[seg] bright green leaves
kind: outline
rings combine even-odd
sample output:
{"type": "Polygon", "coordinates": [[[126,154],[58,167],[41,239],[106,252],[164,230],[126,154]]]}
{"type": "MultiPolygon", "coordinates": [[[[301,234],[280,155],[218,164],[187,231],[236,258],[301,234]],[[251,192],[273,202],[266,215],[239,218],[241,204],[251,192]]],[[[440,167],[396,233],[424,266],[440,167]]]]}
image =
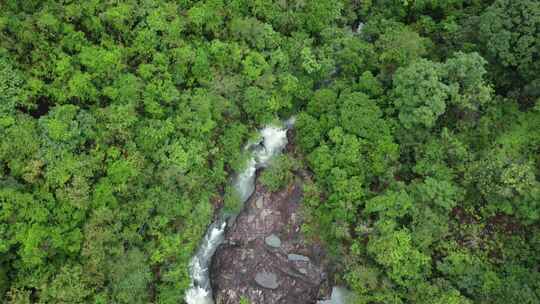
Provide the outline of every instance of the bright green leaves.
{"type": "MultiPolygon", "coordinates": [[[[465,176],[465,182],[476,189],[478,198],[482,198],[487,204],[482,204],[484,210],[491,214],[496,211],[515,215],[526,221],[537,221],[540,215],[540,208],[538,201],[540,190],[534,167],[537,166],[538,159],[530,154],[540,142],[540,138],[536,131],[540,123],[537,113],[529,112],[527,113],[520,113],[508,123],[508,119],[504,119],[504,129],[493,130],[498,136],[493,144],[483,157],[468,166],[465,176]]],[[[475,203],[480,204],[482,200],[475,203]]]]}
{"type": "Polygon", "coordinates": [[[415,31],[406,26],[397,25],[387,27],[387,29],[379,38],[375,44],[379,52],[379,60],[385,69],[391,72],[399,67],[408,65],[410,63],[422,57],[427,53],[428,39],[422,37],[415,31]]]}
{"type": "Polygon", "coordinates": [[[419,201],[443,209],[446,213],[452,210],[462,198],[463,194],[463,190],[458,187],[450,181],[433,179],[435,178],[428,177],[421,183],[417,185],[416,191],[419,201]]]}
{"type": "MultiPolygon", "coordinates": [[[[37,124],[34,120],[25,116],[18,116],[17,124],[15,124],[5,129],[0,129],[0,133],[3,139],[0,143],[0,158],[3,163],[0,168],[6,166],[10,171],[12,176],[19,177],[31,173],[32,161],[36,159],[36,155],[40,147],[39,143],[40,139],[37,124]]],[[[37,169],[36,175],[39,175],[39,168],[35,168],[37,169]]],[[[5,177],[2,171],[1,176],[5,177]]]]}
{"type": "Polygon", "coordinates": [[[55,16],[49,12],[44,11],[40,14],[36,21],[36,25],[39,30],[52,36],[59,32],[61,25],[61,23],[59,19],[55,16]]]}
{"type": "Polygon", "coordinates": [[[306,30],[315,33],[319,32],[326,28],[340,16],[341,11],[343,4],[338,1],[338,2],[330,0],[307,0],[304,5],[305,12],[299,16],[300,20],[304,21],[306,30]]]}
{"type": "Polygon", "coordinates": [[[96,81],[101,82],[111,78],[123,70],[124,66],[122,58],[122,51],[120,48],[116,48],[109,50],[103,48],[93,47],[83,47],[79,55],[80,64],[86,68],[88,72],[92,74],[97,78],[96,81]]]}
{"type": "Polygon", "coordinates": [[[22,88],[24,81],[21,73],[12,66],[7,59],[3,57],[0,52],[0,123],[0,127],[3,127],[3,123],[7,123],[7,115],[12,114],[15,110],[16,105],[22,103],[22,88]]]}
{"type": "Polygon", "coordinates": [[[251,86],[253,87],[248,87],[244,93],[244,100],[243,107],[247,114],[257,123],[262,124],[270,122],[274,117],[270,101],[271,97],[266,91],[261,89],[257,87],[251,86]]]}
{"type": "Polygon", "coordinates": [[[335,114],[338,105],[336,101],[337,101],[337,93],[330,89],[320,89],[315,92],[313,98],[308,102],[307,109],[308,113],[315,116],[320,117],[326,114],[335,114]]]}
{"type": "Polygon", "coordinates": [[[207,158],[209,153],[208,148],[204,143],[196,140],[189,141],[185,139],[179,139],[164,147],[164,153],[162,153],[168,157],[163,162],[164,165],[173,167],[178,170],[180,174],[184,174],[189,170],[196,172],[205,168],[207,158]]]}
{"type": "Polygon", "coordinates": [[[301,148],[305,150],[305,151],[309,151],[316,147],[320,143],[321,139],[322,132],[319,121],[317,119],[306,113],[301,113],[297,118],[295,125],[295,127],[299,135],[297,141],[301,148]]]}
{"type": "Polygon", "coordinates": [[[374,45],[352,35],[343,35],[345,36],[338,41],[341,43],[341,48],[333,57],[335,56],[336,64],[339,68],[341,73],[346,76],[356,78],[367,70],[373,70],[377,61],[377,56],[374,45]]]}
{"type": "Polygon", "coordinates": [[[468,294],[475,295],[481,297],[490,293],[494,292],[501,287],[501,282],[497,274],[492,271],[487,263],[479,257],[466,252],[452,252],[449,256],[445,257],[442,262],[438,263],[437,269],[448,276],[451,281],[459,288],[463,290],[468,294]]]}
{"type": "Polygon", "coordinates": [[[322,178],[327,177],[330,171],[334,166],[334,158],[331,150],[328,145],[321,145],[314,149],[314,151],[308,156],[308,160],[310,164],[310,166],[314,171],[316,175],[322,178]]]}
{"type": "Polygon", "coordinates": [[[391,133],[388,125],[382,120],[382,112],[375,102],[363,93],[359,92],[344,94],[337,100],[336,94],[330,90],[326,89],[322,89],[317,91],[308,104],[307,110],[309,114],[301,114],[298,119],[298,131],[301,135],[299,139],[302,146],[306,149],[312,148],[320,138],[327,133],[330,138],[335,142],[340,142],[339,137],[330,135],[333,131],[335,135],[336,130],[332,131],[335,125],[339,124],[346,132],[359,136],[372,142],[381,141],[391,133]]]}
{"type": "Polygon", "coordinates": [[[472,303],[468,298],[464,296],[457,290],[453,287],[448,285],[446,281],[437,282],[433,285],[430,283],[426,283],[420,284],[414,287],[412,298],[414,303],[425,304],[470,304],[472,303]]]}
{"type": "Polygon", "coordinates": [[[340,117],[341,125],[346,131],[371,140],[375,139],[382,133],[388,133],[383,130],[388,128],[385,123],[381,118],[382,112],[373,100],[363,93],[353,93],[341,98],[342,103],[340,109],[340,117]]]}
{"type": "Polygon", "coordinates": [[[466,111],[477,111],[490,102],[492,98],[493,90],[485,81],[487,72],[485,68],[487,61],[481,57],[478,53],[471,53],[467,54],[459,52],[452,58],[447,60],[444,67],[446,75],[445,77],[450,89],[450,103],[456,106],[459,110],[466,111]]]}
{"type": "Polygon", "coordinates": [[[127,160],[117,160],[110,165],[107,170],[107,175],[112,183],[118,185],[124,185],[128,183],[131,179],[137,176],[138,172],[137,168],[135,167],[133,163],[127,160]]]}
{"type": "Polygon", "coordinates": [[[436,125],[438,119],[453,106],[462,115],[478,112],[491,101],[493,90],[483,79],[486,73],[484,66],[487,62],[476,53],[466,54],[457,52],[454,57],[448,60],[443,64],[421,59],[404,68],[400,68],[394,75],[393,80],[394,87],[392,97],[395,107],[399,112],[398,117],[403,126],[408,130],[419,126],[430,129],[436,125]]]}
{"type": "Polygon", "coordinates": [[[383,88],[381,83],[378,78],[373,75],[370,71],[367,71],[362,73],[360,77],[356,86],[357,89],[366,94],[371,98],[375,98],[380,96],[383,92],[383,88]]]}
{"type": "Polygon", "coordinates": [[[223,152],[228,162],[233,169],[238,172],[242,169],[241,166],[243,165],[244,157],[240,152],[243,146],[248,134],[248,130],[246,126],[240,123],[235,123],[228,126],[228,128],[224,130],[224,133],[220,140],[220,145],[222,146],[223,152]]]}
{"type": "Polygon", "coordinates": [[[94,207],[104,207],[106,206],[112,208],[117,207],[118,202],[114,194],[114,189],[112,183],[107,179],[101,179],[94,187],[92,198],[92,203],[94,207]]]}
{"type": "Polygon", "coordinates": [[[137,249],[134,249],[127,252],[115,262],[111,278],[114,283],[112,285],[112,298],[119,303],[148,303],[148,296],[147,287],[151,280],[152,274],[150,270],[144,253],[137,249]]]}
{"type": "Polygon", "coordinates": [[[142,95],[144,106],[146,111],[151,115],[155,117],[164,117],[166,107],[162,106],[176,102],[179,100],[179,92],[170,79],[165,80],[154,80],[147,84],[142,95]]]}
{"type": "Polygon", "coordinates": [[[446,110],[446,103],[449,93],[449,89],[447,85],[442,82],[442,65],[425,60],[420,60],[407,67],[398,70],[394,76],[393,81],[394,86],[393,95],[394,104],[399,112],[399,119],[403,126],[408,129],[418,126],[430,128],[434,126],[437,120],[446,110]]]}
{"type": "Polygon", "coordinates": [[[407,287],[411,287],[425,279],[430,273],[430,267],[431,259],[427,256],[417,250],[412,243],[411,236],[407,230],[398,230],[396,231],[384,231],[382,235],[375,239],[370,241],[367,248],[369,253],[374,256],[375,260],[386,268],[389,276],[398,284],[407,287]]]}
{"type": "Polygon", "coordinates": [[[299,114],[296,126],[299,136],[297,140],[306,151],[312,151],[308,156],[308,161],[317,178],[318,183],[326,188],[328,192],[328,196],[324,204],[312,208],[324,215],[324,219],[318,225],[330,225],[327,240],[331,242],[338,240],[350,240],[352,237],[350,232],[358,220],[357,214],[364,203],[363,199],[369,191],[368,187],[374,180],[374,176],[387,170],[390,161],[396,158],[396,151],[389,128],[382,119],[382,112],[374,102],[362,93],[350,93],[344,94],[338,99],[332,90],[324,89],[316,92],[313,98],[308,104],[308,113],[299,114]]]}
{"type": "MultiPolygon", "coordinates": [[[[370,300],[381,299],[376,297],[380,295],[376,295],[370,296],[370,294],[380,288],[381,275],[381,271],[376,267],[369,265],[365,265],[361,261],[353,265],[349,270],[348,268],[345,277],[345,279],[351,288],[357,294],[359,299],[353,303],[357,303],[362,304],[369,303],[370,300]]],[[[350,247],[357,248],[363,246],[363,245],[356,243],[350,247]]]]}
{"type": "Polygon", "coordinates": [[[540,219],[540,206],[537,201],[540,196],[540,185],[536,179],[532,163],[521,159],[514,159],[507,156],[501,151],[494,150],[490,155],[472,164],[467,172],[466,181],[470,184],[474,185],[477,190],[479,195],[488,202],[484,208],[491,213],[501,211],[507,214],[515,214],[526,220],[533,221],[540,219]]]}
{"type": "Polygon", "coordinates": [[[279,190],[284,187],[289,185],[293,182],[294,178],[293,171],[298,169],[299,165],[297,161],[291,157],[286,155],[282,155],[273,160],[271,165],[267,169],[263,171],[260,177],[261,183],[267,187],[271,191],[275,191],[279,190]]]}
{"type": "Polygon", "coordinates": [[[537,72],[540,67],[538,57],[540,54],[540,5],[537,1],[527,0],[523,1],[497,0],[481,15],[479,33],[482,43],[485,43],[485,50],[494,64],[509,68],[501,79],[497,79],[498,82],[507,85],[514,83],[520,86],[524,84],[512,78],[516,76],[513,69],[517,69],[517,75],[527,83],[538,78],[537,72]]]}
{"type": "Polygon", "coordinates": [[[78,125],[76,121],[74,120],[78,111],[78,107],[71,105],[66,105],[55,108],[46,118],[45,117],[42,121],[45,127],[45,132],[51,140],[59,142],[68,142],[72,139],[79,135],[78,125]]]}
{"type": "Polygon", "coordinates": [[[302,67],[305,71],[306,73],[311,74],[316,72],[321,69],[321,66],[317,61],[310,48],[306,47],[300,51],[302,62],[302,67]]]}
{"type": "Polygon", "coordinates": [[[12,229],[19,225],[13,222],[17,217],[20,220],[25,220],[34,223],[42,223],[46,222],[51,212],[46,208],[46,204],[40,204],[41,202],[30,194],[21,192],[9,187],[4,187],[0,193],[1,203],[2,201],[1,217],[3,221],[13,224],[12,229]]]}
{"type": "Polygon", "coordinates": [[[139,100],[141,95],[142,87],[142,83],[140,79],[136,76],[130,73],[126,73],[121,75],[115,79],[111,86],[104,88],[104,95],[108,97],[113,103],[120,104],[124,104],[133,103],[139,100]]]}
{"type": "Polygon", "coordinates": [[[48,184],[54,187],[61,187],[67,183],[75,174],[83,170],[81,161],[79,157],[70,152],[66,151],[62,151],[55,155],[53,151],[47,151],[50,153],[47,156],[48,163],[45,169],[44,177],[48,184]]]}
{"type": "MultiPolygon", "coordinates": [[[[152,63],[138,65],[137,75],[144,81],[140,81],[136,76],[130,76],[121,80],[120,84],[124,85],[132,84],[131,92],[136,98],[140,89],[142,100],[135,99],[131,102],[142,102],[145,110],[151,117],[158,118],[163,117],[172,106],[180,100],[180,93],[174,82],[174,78],[168,70],[170,63],[169,59],[164,53],[155,53],[152,63]]],[[[128,98],[125,95],[123,99],[128,98]]],[[[120,94],[123,92],[117,92],[120,94]]]]}
{"type": "Polygon", "coordinates": [[[257,50],[262,50],[266,48],[270,49],[277,46],[281,38],[278,33],[275,32],[270,25],[262,22],[254,18],[236,18],[231,21],[230,26],[233,36],[233,37],[244,40],[257,50]]]}
{"type": "Polygon", "coordinates": [[[199,32],[203,31],[215,34],[219,33],[222,28],[224,19],[223,16],[224,5],[223,0],[206,0],[198,3],[192,7],[188,11],[188,15],[189,19],[193,25],[193,29],[195,32],[199,32]]]}
{"type": "Polygon", "coordinates": [[[333,147],[332,156],[337,166],[345,170],[349,175],[364,175],[367,170],[367,167],[365,161],[365,157],[362,153],[363,148],[366,148],[366,143],[357,137],[351,134],[346,134],[340,133],[341,129],[338,127],[330,132],[330,134],[335,141],[333,147]],[[336,133],[338,134],[331,134],[336,133]]]}
{"type": "Polygon", "coordinates": [[[179,168],[180,172],[184,173],[189,167],[188,165],[189,163],[189,155],[188,154],[179,142],[174,143],[168,147],[169,161],[170,161],[172,165],[176,166],[179,168]]]}
{"type": "Polygon", "coordinates": [[[117,5],[110,7],[106,10],[100,16],[104,23],[117,33],[128,33],[136,21],[134,17],[136,16],[136,5],[130,1],[126,3],[120,3],[117,5]]]}
{"type": "Polygon", "coordinates": [[[335,199],[339,206],[336,211],[341,214],[339,217],[347,221],[354,221],[356,212],[364,197],[365,193],[362,176],[348,175],[346,171],[338,168],[334,168],[331,173],[332,182],[331,186],[332,194],[329,199],[330,202],[335,199]]]}
{"type": "Polygon", "coordinates": [[[152,154],[151,152],[159,149],[172,135],[175,129],[174,123],[170,120],[147,120],[143,123],[138,126],[135,141],[140,148],[141,151],[146,154],[152,154]]]}
{"type": "Polygon", "coordinates": [[[250,301],[245,297],[241,297],[239,304],[250,304],[250,301]]]}
{"type": "Polygon", "coordinates": [[[342,92],[339,99],[335,91],[327,88],[316,91],[307,106],[307,111],[299,114],[296,125],[296,129],[298,133],[297,140],[303,150],[309,153],[307,158],[310,168],[314,171],[318,184],[328,191],[328,197],[323,205],[311,208],[324,215],[324,220],[318,225],[329,225],[327,240],[331,242],[338,240],[348,240],[352,238],[351,231],[359,220],[357,215],[364,202],[365,197],[379,174],[387,175],[389,166],[397,158],[397,147],[394,143],[389,125],[383,119],[383,113],[376,103],[365,94],[358,92],[342,92]]]}
{"type": "Polygon", "coordinates": [[[86,73],[78,72],[73,75],[73,76],[67,83],[67,92],[66,98],[73,98],[79,100],[83,102],[87,102],[92,103],[97,101],[98,96],[99,92],[93,83],[91,75],[86,73]]]}
{"type": "Polygon", "coordinates": [[[415,206],[412,197],[404,190],[400,190],[398,191],[388,191],[385,193],[377,196],[367,201],[365,207],[364,212],[370,214],[377,213],[381,219],[387,219],[397,220],[397,219],[408,215],[411,213],[411,209],[415,206]]]}
{"type": "Polygon", "coordinates": [[[65,205],[63,211],[56,207],[56,203],[51,195],[41,193],[34,195],[5,186],[0,192],[0,221],[9,225],[0,225],[1,252],[6,252],[14,245],[23,262],[19,267],[30,269],[44,265],[46,258],[52,257],[56,254],[73,254],[79,252],[82,236],[78,228],[74,229],[71,221],[79,214],[65,205]],[[50,221],[62,223],[53,227],[49,226],[50,221]]]}
{"type": "Polygon", "coordinates": [[[19,235],[20,248],[18,252],[25,266],[29,268],[36,267],[44,263],[48,253],[40,248],[48,242],[49,233],[46,228],[40,225],[33,225],[27,229],[19,235]]]}
{"type": "Polygon", "coordinates": [[[87,284],[84,271],[80,265],[67,265],[62,267],[59,273],[54,278],[42,296],[43,299],[48,302],[65,303],[83,303],[87,301],[89,296],[90,296],[96,291],[87,284]]]}
{"type": "Polygon", "coordinates": [[[244,75],[246,76],[248,81],[254,81],[261,77],[263,73],[267,72],[269,66],[266,61],[264,57],[261,53],[256,52],[252,52],[248,54],[242,62],[244,75]]]}

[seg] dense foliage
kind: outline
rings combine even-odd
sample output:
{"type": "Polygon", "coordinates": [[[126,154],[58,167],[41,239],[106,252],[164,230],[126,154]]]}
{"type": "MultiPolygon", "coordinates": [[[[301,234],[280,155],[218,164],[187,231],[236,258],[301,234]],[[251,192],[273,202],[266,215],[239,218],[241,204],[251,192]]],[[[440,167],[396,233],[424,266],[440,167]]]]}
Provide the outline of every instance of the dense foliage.
{"type": "Polygon", "coordinates": [[[9,303],[181,303],[189,283],[187,264],[214,212],[231,191],[227,186],[231,175],[244,166],[243,144],[264,124],[296,114],[296,159],[285,156],[260,177],[271,189],[277,189],[293,179],[291,171],[303,166],[315,174],[312,183],[305,184],[305,232],[326,245],[340,268],[335,278],[359,294],[358,303],[540,303],[540,3],[534,0],[368,0],[277,0],[146,0],[102,1],[5,0],[0,2],[0,298],[9,303]]]}

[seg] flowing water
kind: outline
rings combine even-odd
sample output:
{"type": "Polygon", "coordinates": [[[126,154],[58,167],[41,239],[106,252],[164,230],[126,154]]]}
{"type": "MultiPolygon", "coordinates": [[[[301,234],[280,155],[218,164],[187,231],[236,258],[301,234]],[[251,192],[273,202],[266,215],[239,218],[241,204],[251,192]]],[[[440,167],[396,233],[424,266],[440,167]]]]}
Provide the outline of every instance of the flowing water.
{"type": "MultiPolygon", "coordinates": [[[[220,244],[223,242],[225,229],[227,226],[228,220],[232,215],[223,213],[219,215],[218,220],[210,225],[199,247],[197,252],[190,262],[190,267],[191,285],[186,294],[185,300],[189,304],[214,304],[213,300],[209,270],[212,257],[220,244]]],[[[246,169],[236,176],[233,184],[242,204],[246,202],[252,194],[255,188],[255,184],[256,170],[267,166],[272,158],[281,153],[287,143],[287,131],[294,123],[294,119],[290,119],[285,122],[284,127],[268,126],[260,130],[261,140],[246,147],[247,150],[252,151],[251,157],[248,161],[246,169]]]]}
{"type": "MultiPolygon", "coordinates": [[[[185,300],[189,304],[214,304],[210,280],[210,266],[211,260],[219,245],[223,242],[225,230],[232,217],[233,221],[236,215],[221,213],[216,221],[210,225],[199,247],[197,252],[190,262],[190,267],[191,285],[186,294],[185,300]]],[[[256,169],[267,167],[271,159],[281,153],[287,144],[287,132],[294,124],[294,117],[284,122],[284,127],[268,126],[260,131],[261,139],[257,142],[249,144],[244,148],[251,152],[251,156],[247,163],[246,169],[237,175],[233,182],[234,187],[238,194],[242,205],[246,202],[253,193],[255,188],[256,169]]],[[[318,304],[346,304],[349,291],[341,287],[334,287],[332,293],[332,299],[325,301],[319,301],[318,304]]]]}
{"type": "Polygon", "coordinates": [[[352,302],[354,298],[354,294],[350,291],[344,287],[338,286],[334,286],[332,290],[331,297],[331,299],[329,300],[318,301],[318,304],[346,304],[352,302]]]}

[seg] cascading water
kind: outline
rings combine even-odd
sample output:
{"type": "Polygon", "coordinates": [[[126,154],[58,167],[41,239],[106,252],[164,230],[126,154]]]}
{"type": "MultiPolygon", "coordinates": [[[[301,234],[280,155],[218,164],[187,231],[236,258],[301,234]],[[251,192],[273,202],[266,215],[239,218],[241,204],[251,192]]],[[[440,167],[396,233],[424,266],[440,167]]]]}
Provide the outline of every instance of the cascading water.
{"type": "MultiPolygon", "coordinates": [[[[203,239],[197,252],[190,262],[191,287],[187,292],[185,299],[188,304],[214,304],[211,287],[209,270],[211,259],[218,247],[224,241],[224,234],[228,219],[233,215],[222,213],[216,222],[212,223],[208,229],[203,239]]],[[[268,166],[270,160],[275,156],[281,153],[287,143],[287,131],[294,123],[294,117],[285,122],[285,127],[267,126],[260,131],[262,139],[257,143],[248,145],[246,149],[253,150],[252,155],[247,164],[247,168],[236,177],[234,181],[234,187],[238,194],[242,205],[246,202],[253,193],[255,186],[256,169],[268,166]]]]}
{"type": "MultiPolygon", "coordinates": [[[[188,304],[214,304],[210,280],[210,274],[209,272],[211,260],[219,245],[223,242],[225,229],[230,218],[234,219],[235,215],[222,213],[215,222],[210,225],[199,247],[197,252],[190,262],[191,287],[187,292],[185,299],[188,304]]],[[[238,194],[241,204],[245,203],[253,193],[255,188],[256,169],[268,166],[271,159],[282,152],[287,143],[287,130],[293,127],[295,120],[292,118],[284,122],[284,127],[268,126],[260,130],[261,138],[258,142],[246,145],[246,149],[253,152],[244,171],[237,175],[233,182],[234,187],[238,194]]],[[[346,298],[350,296],[350,292],[342,287],[334,287],[331,299],[326,301],[319,301],[318,304],[347,304],[346,298]]]]}
{"type": "Polygon", "coordinates": [[[328,300],[318,301],[317,304],[345,304],[349,303],[354,302],[354,295],[352,292],[345,288],[340,286],[334,286],[332,290],[331,297],[332,298],[328,300]]]}

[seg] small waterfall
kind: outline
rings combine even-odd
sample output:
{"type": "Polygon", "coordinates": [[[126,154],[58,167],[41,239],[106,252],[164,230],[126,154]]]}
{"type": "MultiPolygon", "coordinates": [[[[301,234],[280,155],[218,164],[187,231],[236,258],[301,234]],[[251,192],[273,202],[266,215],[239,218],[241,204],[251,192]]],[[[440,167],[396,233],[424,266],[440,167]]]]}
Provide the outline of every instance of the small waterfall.
{"type": "Polygon", "coordinates": [[[316,304],[347,304],[353,302],[354,302],[354,294],[346,288],[338,286],[334,286],[332,290],[331,296],[330,300],[317,301],[319,302],[316,304]]]}
{"type": "Polygon", "coordinates": [[[211,259],[217,248],[223,241],[226,224],[227,222],[219,220],[210,225],[207,232],[204,237],[196,254],[192,259],[190,265],[190,273],[192,280],[192,284],[186,294],[186,302],[189,304],[213,304],[210,282],[209,266],[211,259]]]}
{"type": "MultiPolygon", "coordinates": [[[[214,304],[210,282],[210,265],[212,257],[219,246],[223,241],[228,218],[235,215],[220,214],[218,220],[210,225],[196,253],[191,260],[190,265],[191,286],[187,292],[185,299],[188,304],[214,304]]],[[[267,126],[260,131],[262,139],[256,143],[249,145],[245,148],[253,151],[245,170],[236,176],[233,182],[234,188],[238,193],[241,203],[244,204],[254,192],[255,186],[256,169],[268,166],[270,160],[275,156],[281,153],[287,143],[287,130],[293,126],[294,122],[294,117],[284,122],[284,127],[267,126]]]]}

